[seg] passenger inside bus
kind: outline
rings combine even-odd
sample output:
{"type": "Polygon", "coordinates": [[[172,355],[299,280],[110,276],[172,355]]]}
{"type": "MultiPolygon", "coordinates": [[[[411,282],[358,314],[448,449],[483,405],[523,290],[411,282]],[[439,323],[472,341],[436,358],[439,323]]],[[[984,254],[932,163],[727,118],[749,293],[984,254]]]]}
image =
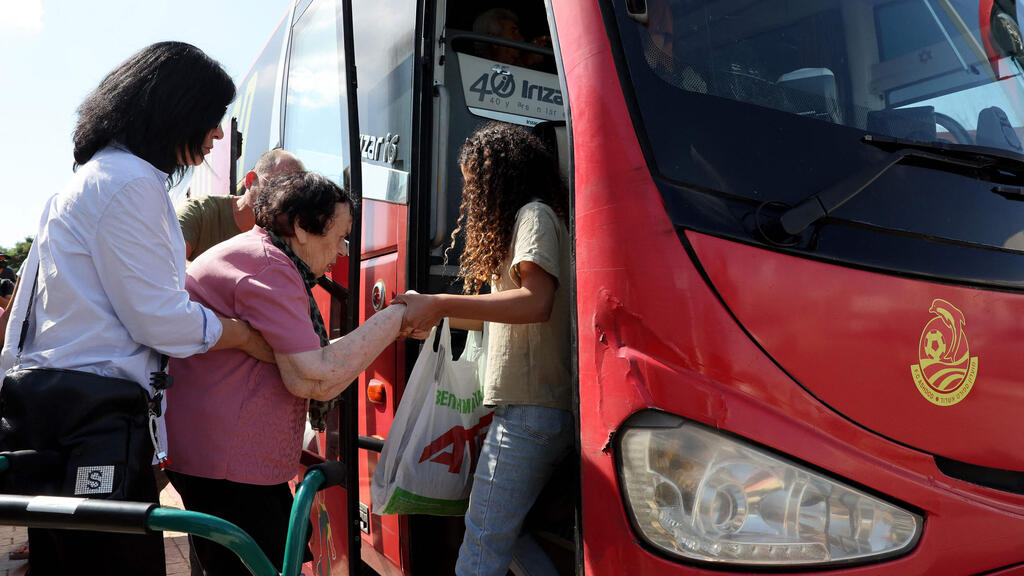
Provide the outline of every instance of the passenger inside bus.
{"type": "Polygon", "coordinates": [[[554,59],[539,48],[550,49],[551,39],[542,5],[524,3],[483,1],[479,2],[452,2],[446,17],[446,25],[449,30],[471,32],[514,42],[521,43],[521,48],[482,41],[456,42],[453,49],[497,62],[551,73],[555,71],[554,59]]]}
{"type": "MultiPolygon", "coordinates": [[[[473,21],[473,32],[484,34],[521,42],[526,41],[519,27],[519,18],[512,10],[504,8],[493,8],[483,12],[473,21]]],[[[537,53],[524,52],[518,49],[495,44],[482,44],[478,48],[478,55],[499,62],[524,67],[533,67],[541,63],[545,57],[537,53]]],[[[541,46],[550,47],[551,43],[550,35],[544,35],[531,39],[531,43],[541,46]]]]}
{"type": "Polygon", "coordinates": [[[707,83],[702,75],[689,64],[678,66],[674,57],[674,23],[670,3],[666,0],[651,0],[647,5],[647,41],[644,56],[649,66],[661,77],[687,90],[694,92],[707,93],[707,83]]]}
{"type": "Polygon", "coordinates": [[[632,4],[628,15],[635,21],[640,51],[648,67],[660,78],[675,88],[742,102],[893,137],[929,142],[936,141],[1019,150],[1020,135],[1003,137],[1021,130],[1013,125],[1020,121],[1008,113],[1017,93],[1015,68],[1023,50],[1013,4],[996,2],[988,20],[993,33],[983,35],[976,13],[964,8],[934,11],[927,2],[787,2],[783,7],[770,2],[748,3],[741,7],[728,7],[723,3],[699,3],[686,0],[651,0],[632,4]],[[976,93],[982,97],[971,99],[972,105],[964,97],[976,93]]]}

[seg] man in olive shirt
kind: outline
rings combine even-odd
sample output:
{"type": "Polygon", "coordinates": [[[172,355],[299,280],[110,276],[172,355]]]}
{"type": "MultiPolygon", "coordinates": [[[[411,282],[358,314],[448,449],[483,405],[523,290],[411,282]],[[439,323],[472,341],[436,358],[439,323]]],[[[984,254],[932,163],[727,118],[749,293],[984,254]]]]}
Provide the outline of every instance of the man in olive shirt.
{"type": "Polygon", "coordinates": [[[244,182],[246,193],[241,196],[210,195],[188,200],[178,207],[177,215],[186,246],[186,259],[191,261],[214,245],[252,228],[255,224],[253,201],[266,180],[306,169],[301,161],[291,153],[280,149],[267,151],[258,159],[252,171],[246,174],[244,182]]]}

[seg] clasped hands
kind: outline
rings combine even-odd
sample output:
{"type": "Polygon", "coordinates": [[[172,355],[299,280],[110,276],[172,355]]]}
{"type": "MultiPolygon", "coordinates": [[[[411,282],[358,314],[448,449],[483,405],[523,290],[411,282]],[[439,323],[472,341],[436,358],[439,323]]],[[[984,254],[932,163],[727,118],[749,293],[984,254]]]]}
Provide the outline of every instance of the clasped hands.
{"type": "Polygon", "coordinates": [[[421,294],[410,290],[403,294],[393,296],[390,304],[404,304],[406,308],[398,338],[409,338],[424,339],[428,337],[431,329],[439,324],[445,315],[440,309],[440,301],[438,295],[421,294]]]}

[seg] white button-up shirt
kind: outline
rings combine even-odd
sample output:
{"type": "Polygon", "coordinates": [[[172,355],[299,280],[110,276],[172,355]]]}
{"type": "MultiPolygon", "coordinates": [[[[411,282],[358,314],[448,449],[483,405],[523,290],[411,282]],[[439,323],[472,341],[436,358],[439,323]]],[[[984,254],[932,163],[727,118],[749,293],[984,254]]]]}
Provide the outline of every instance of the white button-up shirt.
{"type": "Polygon", "coordinates": [[[185,288],[185,248],[175,212],[165,187],[166,174],[118,145],[97,152],[91,160],[79,168],[64,190],[50,199],[41,220],[38,234],[21,273],[20,285],[8,326],[0,363],[3,374],[14,366],[20,333],[38,265],[39,281],[30,315],[30,326],[20,365],[72,369],[139,382],[151,392],[148,376],[159,368],[159,354],[180,358],[207,351],[221,336],[223,326],[212,311],[190,301],[185,288]]]}

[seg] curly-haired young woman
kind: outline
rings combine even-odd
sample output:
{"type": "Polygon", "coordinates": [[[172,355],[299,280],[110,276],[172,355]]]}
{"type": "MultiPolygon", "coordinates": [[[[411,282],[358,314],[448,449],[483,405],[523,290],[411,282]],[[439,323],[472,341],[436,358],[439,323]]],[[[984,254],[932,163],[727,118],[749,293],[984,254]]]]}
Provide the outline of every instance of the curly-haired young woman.
{"type": "Polygon", "coordinates": [[[464,144],[459,160],[465,181],[458,225],[452,236],[452,245],[460,232],[466,237],[459,275],[464,283],[464,295],[407,293],[393,299],[406,304],[405,332],[421,337],[444,317],[453,317],[452,326],[478,329],[488,321],[488,360],[484,386],[484,403],[496,408],[476,470],[456,572],[460,575],[505,575],[513,558],[531,565],[528,574],[553,573],[553,568],[529,537],[519,537],[524,518],[557,464],[571,449],[571,397],[569,355],[569,238],[565,223],[565,189],[560,179],[556,160],[542,142],[523,127],[492,122],[477,130],[464,144]],[[485,283],[490,283],[490,294],[478,293],[485,283]]]}

